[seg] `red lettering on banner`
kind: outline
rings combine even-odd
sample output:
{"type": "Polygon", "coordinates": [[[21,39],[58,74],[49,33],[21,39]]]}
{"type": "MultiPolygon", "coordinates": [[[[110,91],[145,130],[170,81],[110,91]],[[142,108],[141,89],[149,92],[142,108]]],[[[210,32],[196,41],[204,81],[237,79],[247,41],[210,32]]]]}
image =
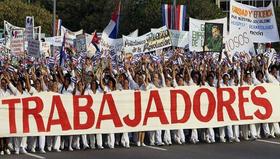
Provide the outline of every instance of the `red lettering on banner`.
{"type": "Polygon", "coordinates": [[[31,114],[34,118],[38,129],[38,132],[45,132],[45,128],[42,116],[40,114],[44,107],[42,99],[39,97],[27,97],[22,99],[23,111],[23,132],[25,133],[29,133],[29,117],[31,114]],[[35,108],[30,109],[29,106],[30,103],[33,103],[31,102],[35,103],[35,108]]]}
{"type": "Polygon", "coordinates": [[[140,123],[142,114],[141,111],[141,92],[137,91],[138,92],[134,92],[134,106],[135,104],[134,113],[134,119],[130,119],[129,116],[130,115],[125,116],[123,119],[126,125],[131,127],[135,127],[140,123]]]}
{"type": "Polygon", "coordinates": [[[236,98],[236,96],[234,90],[231,88],[218,88],[217,91],[217,113],[218,121],[224,121],[223,110],[223,108],[225,108],[231,120],[235,121],[239,120],[238,119],[236,115],[233,108],[232,109],[232,104],[233,104],[236,98]],[[229,93],[229,98],[230,99],[226,100],[223,99],[224,93],[225,92],[229,93]]]}
{"type": "Polygon", "coordinates": [[[52,97],[52,100],[51,109],[48,121],[47,128],[46,132],[50,132],[50,129],[52,125],[60,125],[62,129],[62,130],[66,131],[71,129],[71,127],[67,114],[65,110],[62,102],[60,96],[56,95],[52,97]],[[53,116],[55,108],[57,109],[58,115],[58,119],[53,119],[53,116]]]}
{"type": "Polygon", "coordinates": [[[185,123],[190,118],[191,108],[191,101],[190,97],[187,92],[186,92],[183,90],[170,90],[171,102],[171,106],[170,110],[171,114],[171,122],[172,124],[181,123],[185,123]],[[177,108],[177,95],[181,95],[183,98],[185,103],[184,108],[184,114],[182,118],[180,119],[178,119],[177,108]]]}
{"type": "Polygon", "coordinates": [[[115,105],[115,103],[111,94],[104,94],[102,100],[100,108],[100,110],[97,122],[96,128],[99,129],[100,129],[101,121],[106,120],[112,120],[116,128],[117,127],[122,127],[123,125],[121,121],[115,105]],[[106,114],[106,115],[103,114],[105,103],[109,104],[108,105],[108,109],[109,107],[110,114],[106,114]]]}
{"type": "Polygon", "coordinates": [[[3,104],[8,104],[9,114],[9,121],[10,133],[17,133],[17,130],[15,116],[15,104],[20,103],[20,99],[16,98],[18,99],[12,99],[2,100],[2,104],[5,105],[3,104]]]}
{"type": "Polygon", "coordinates": [[[215,112],[216,102],[215,98],[213,94],[209,89],[203,88],[198,90],[197,90],[194,96],[194,100],[193,109],[195,115],[199,121],[203,122],[207,122],[211,120],[214,115],[215,112]],[[201,105],[200,98],[202,94],[202,93],[206,93],[206,94],[208,98],[208,110],[205,116],[202,115],[201,110],[201,105]]]}
{"type": "Polygon", "coordinates": [[[145,114],[144,118],[144,122],[143,125],[147,125],[147,120],[150,118],[158,117],[160,120],[161,124],[168,124],[168,121],[164,111],[163,105],[161,99],[157,90],[152,90],[154,91],[150,91],[150,95],[149,97],[148,104],[145,114]],[[152,112],[150,111],[153,100],[154,102],[156,107],[156,111],[154,112],[152,112]]]}
{"type": "Polygon", "coordinates": [[[249,89],[249,87],[239,87],[238,90],[239,103],[238,106],[239,106],[240,120],[249,120],[253,119],[253,116],[246,116],[245,112],[244,103],[248,103],[249,101],[249,99],[244,97],[243,94],[244,91],[248,91],[249,89]]]}
{"type": "Polygon", "coordinates": [[[93,110],[91,108],[93,105],[93,100],[91,96],[89,95],[84,95],[82,96],[73,96],[73,106],[74,114],[73,118],[74,122],[74,129],[76,130],[87,129],[92,127],[94,123],[95,119],[95,115],[93,110]],[[85,112],[87,116],[87,119],[85,123],[83,124],[81,124],[80,117],[80,112],[85,112]],[[80,106],[79,100],[81,99],[86,99],[87,101],[86,105],[82,106],[80,106]]]}
{"type": "Polygon", "coordinates": [[[264,108],[266,110],[264,114],[261,113],[260,110],[258,110],[254,113],[256,117],[262,120],[264,120],[268,119],[271,115],[273,110],[272,111],[272,106],[269,100],[265,98],[257,97],[256,94],[257,91],[261,93],[262,94],[266,93],[267,92],[265,88],[262,86],[258,86],[256,87],[251,91],[251,95],[252,101],[254,104],[264,108]]]}

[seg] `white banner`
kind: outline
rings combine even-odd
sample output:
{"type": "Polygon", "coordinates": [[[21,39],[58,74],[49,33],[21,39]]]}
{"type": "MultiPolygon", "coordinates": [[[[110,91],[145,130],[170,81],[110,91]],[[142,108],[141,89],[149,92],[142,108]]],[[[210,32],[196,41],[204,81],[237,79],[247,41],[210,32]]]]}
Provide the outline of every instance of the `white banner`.
{"type": "Polygon", "coordinates": [[[28,41],[33,40],[34,38],[34,17],[32,16],[27,16],[25,22],[25,40],[28,41]]]}
{"type": "Polygon", "coordinates": [[[171,30],[169,30],[172,42],[172,46],[181,47],[179,48],[184,48],[188,46],[189,42],[189,32],[187,31],[171,30]]]}
{"type": "Polygon", "coordinates": [[[275,15],[273,5],[272,1],[268,7],[262,7],[258,8],[236,2],[232,0],[230,2],[230,32],[231,34],[236,32],[241,33],[245,30],[246,30],[253,42],[262,43],[277,42],[279,41],[279,37],[275,15]]]}
{"type": "Polygon", "coordinates": [[[53,37],[47,37],[45,38],[45,42],[47,42],[51,45],[61,47],[62,45],[63,37],[61,36],[57,36],[53,37]]]}
{"type": "Polygon", "coordinates": [[[28,41],[28,54],[29,56],[39,58],[40,56],[40,51],[41,53],[40,46],[41,45],[39,40],[32,40],[34,39],[28,41]]]}
{"type": "Polygon", "coordinates": [[[91,96],[87,95],[82,96],[62,95],[49,92],[42,93],[31,96],[15,96],[1,98],[0,121],[0,137],[20,136],[61,135],[108,133],[130,132],[160,130],[185,129],[219,127],[230,125],[238,125],[258,123],[263,123],[280,122],[280,116],[279,97],[278,95],[280,86],[273,84],[266,84],[257,86],[229,87],[216,89],[211,87],[199,87],[195,86],[172,88],[163,88],[159,90],[141,91],[128,90],[106,93],[98,93],[91,96]]]}
{"type": "Polygon", "coordinates": [[[12,37],[11,38],[11,42],[10,46],[11,50],[11,54],[17,56],[23,56],[24,54],[24,50],[25,52],[24,48],[25,44],[24,37],[25,39],[24,34],[24,30],[22,29],[13,29],[11,33],[12,37]]]}
{"type": "Polygon", "coordinates": [[[5,44],[7,48],[10,48],[10,46],[12,35],[12,31],[15,29],[25,30],[25,28],[20,27],[12,25],[12,24],[7,21],[4,20],[4,30],[5,40],[5,44]]]}
{"type": "MultiPolygon", "coordinates": [[[[218,19],[210,20],[200,20],[192,18],[190,18],[189,27],[190,27],[189,36],[189,47],[190,51],[194,51],[199,52],[203,51],[204,40],[205,34],[204,35],[205,30],[204,25],[205,27],[205,23],[222,23],[224,27],[223,28],[223,33],[227,33],[227,18],[218,19]]],[[[225,41],[225,38],[222,39],[225,41]]]]}
{"type": "Polygon", "coordinates": [[[127,53],[137,54],[142,53],[153,51],[165,48],[171,46],[171,39],[170,34],[166,26],[163,26],[163,27],[155,29],[151,29],[151,32],[145,34],[141,36],[133,38],[134,37],[123,36],[123,39],[124,51],[127,53]]]}

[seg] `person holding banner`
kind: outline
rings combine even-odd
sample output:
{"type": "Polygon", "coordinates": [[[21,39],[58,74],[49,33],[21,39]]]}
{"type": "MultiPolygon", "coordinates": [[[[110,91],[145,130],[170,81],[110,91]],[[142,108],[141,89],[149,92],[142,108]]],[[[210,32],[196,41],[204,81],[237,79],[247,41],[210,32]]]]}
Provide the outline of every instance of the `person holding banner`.
{"type": "MultiPolygon", "coordinates": [[[[31,72],[32,81],[34,82],[34,86],[32,86],[31,87],[30,82],[28,77],[25,78],[27,78],[26,82],[27,81],[26,85],[27,91],[28,91],[30,95],[34,95],[44,91],[47,91],[43,89],[44,82],[42,76],[39,74],[35,75],[35,68],[33,68],[31,72]],[[40,77],[37,77],[38,76],[40,77]]],[[[36,151],[36,145],[38,141],[37,137],[29,137],[28,141],[29,139],[28,145],[31,152],[35,153],[36,151]]],[[[39,149],[40,153],[46,153],[44,149],[45,149],[45,136],[39,136],[39,141],[38,146],[39,144],[39,149]]]]}
{"type": "MultiPolygon", "coordinates": [[[[103,92],[106,93],[111,92],[116,90],[116,82],[114,78],[111,76],[113,76],[112,73],[112,68],[111,61],[109,61],[109,74],[104,77],[104,71],[100,77],[100,84],[101,88],[105,91],[103,92]]],[[[107,144],[110,149],[114,149],[115,145],[115,134],[113,133],[111,133],[107,135],[107,144]]]]}
{"type": "MultiPolygon", "coordinates": [[[[269,83],[272,83],[278,85],[280,84],[279,79],[280,81],[280,79],[277,74],[277,67],[276,65],[272,65],[270,69],[271,70],[269,74],[268,70],[268,66],[266,64],[265,67],[265,75],[269,83]]],[[[280,136],[280,132],[279,123],[272,123],[271,125],[270,123],[271,134],[273,137],[278,136],[278,137],[280,136]]]]}
{"type": "MultiPolygon", "coordinates": [[[[95,144],[97,144],[97,148],[99,149],[103,149],[104,147],[102,145],[102,134],[88,134],[89,142],[90,147],[93,149],[95,148],[95,144]]],[[[90,88],[88,88],[86,89],[84,94],[86,95],[90,95],[92,96],[97,93],[101,93],[103,92],[99,86],[99,85],[97,81],[98,80],[92,79],[92,81],[90,83],[90,88]]]]}

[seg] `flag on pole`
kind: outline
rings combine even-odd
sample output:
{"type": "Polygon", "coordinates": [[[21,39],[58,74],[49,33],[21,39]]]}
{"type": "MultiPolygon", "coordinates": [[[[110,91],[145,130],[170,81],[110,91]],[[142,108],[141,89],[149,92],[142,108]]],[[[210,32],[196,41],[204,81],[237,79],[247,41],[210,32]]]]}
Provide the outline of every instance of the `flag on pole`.
{"type": "Polygon", "coordinates": [[[116,39],[118,34],[119,20],[120,10],[121,2],[119,2],[118,5],[115,10],[112,14],[111,19],[109,23],[103,31],[102,36],[104,36],[114,39],[116,39]]]}
{"type": "Polygon", "coordinates": [[[173,5],[169,4],[162,4],[162,17],[163,25],[165,25],[170,29],[179,30],[183,31],[185,28],[186,9],[186,6],[184,5],[176,5],[175,12],[173,5]],[[174,12],[175,13],[174,18],[172,12],[174,12]],[[172,24],[173,22],[173,26],[172,24]]]}
{"type": "Polygon", "coordinates": [[[62,45],[60,52],[60,61],[59,65],[62,66],[63,66],[66,58],[65,45],[65,35],[64,33],[62,45]]]}
{"type": "Polygon", "coordinates": [[[98,52],[100,52],[98,45],[100,43],[100,39],[97,35],[96,31],[91,35],[93,35],[91,43],[92,43],[98,52]]]}
{"type": "Polygon", "coordinates": [[[176,6],[175,19],[175,28],[173,29],[183,31],[185,28],[185,24],[186,10],[186,6],[184,5],[178,5],[176,6]]]}
{"type": "Polygon", "coordinates": [[[172,20],[173,22],[172,18],[173,20],[172,13],[172,5],[170,4],[162,4],[162,17],[163,25],[165,25],[168,27],[166,28],[172,29],[172,20]]]}

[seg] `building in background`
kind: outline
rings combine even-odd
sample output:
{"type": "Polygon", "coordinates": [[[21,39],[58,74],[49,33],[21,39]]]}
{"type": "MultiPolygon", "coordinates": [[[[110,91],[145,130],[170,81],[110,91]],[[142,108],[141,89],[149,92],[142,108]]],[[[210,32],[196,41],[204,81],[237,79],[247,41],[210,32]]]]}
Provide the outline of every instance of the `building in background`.
{"type": "MultiPolygon", "coordinates": [[[[267,6],[271,1],[274,5],[275,6],[280,6],[280,0],[236,0],[236,1],[241,3],[250,5],[258,7],[262,7],[267,6]]],[[[223,10],[225,12],[229,12],[230,8],[230,0],[214,0],[217,6],[223,10]]]]}

